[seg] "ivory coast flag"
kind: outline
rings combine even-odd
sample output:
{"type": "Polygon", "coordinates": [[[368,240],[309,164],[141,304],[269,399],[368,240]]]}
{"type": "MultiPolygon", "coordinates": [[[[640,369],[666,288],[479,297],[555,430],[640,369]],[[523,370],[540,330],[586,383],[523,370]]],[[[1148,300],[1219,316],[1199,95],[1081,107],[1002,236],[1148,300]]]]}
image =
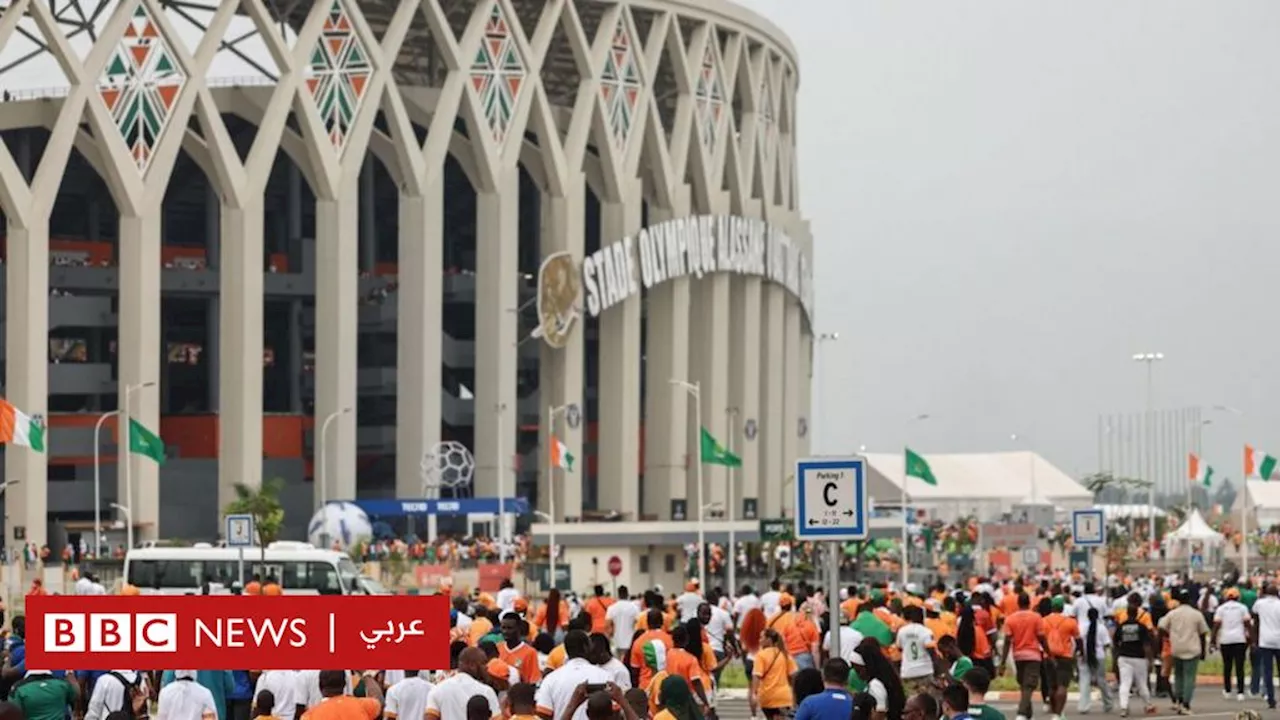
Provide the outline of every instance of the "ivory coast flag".
{"type": "Polygon", "coordinates": [[[1207,488],[1211,486],[1211,480],[1213,473],[1213,468],[1205,463],[1196,454],[1189,454],[1188,479],[1202,485],[1207,488]]]}
{"type": "Polygon", "coordinates": [[[552,435],[551,442],[551,462],[554,467],[558,467],[563,469],[567,472],[572,472],[575,458],[569,451],[567,446],[557,438],[552,435]]]}
{"type": "Polygon", "coordinates": [[[1256,476],[1263,480],[1271,480],[1275,472],[1277,464],[1277,459],[1265,452],[1246,445],[1244,457],[1244,470],[1246,479],[1256,476]]]}
{"type": "Polygon", "coordinates": [[[45,448],[44,435],[46,430],[29,416],[23,413],[10,403],[0,398],[0,443],[10,444],[23,447],[27,447],[38,452],[43,452],[45,448]]]}

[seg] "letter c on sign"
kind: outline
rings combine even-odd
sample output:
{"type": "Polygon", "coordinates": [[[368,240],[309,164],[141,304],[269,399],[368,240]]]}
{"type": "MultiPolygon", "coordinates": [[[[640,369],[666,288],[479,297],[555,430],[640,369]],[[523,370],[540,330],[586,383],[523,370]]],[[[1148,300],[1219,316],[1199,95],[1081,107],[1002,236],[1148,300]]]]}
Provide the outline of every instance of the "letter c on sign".
{"type": "Polygon", "coordinates": [[[823,498],[828,506],[835,506],[837,503],[837,499],[832,497],[832,492],[838,488],[837,483],[829,482],[823,487],[823,498]]]}
{"type": "Polygon", "coordinates": [[[149,647],[163,647],[169,642],[169,638],[163,635],[158,639],[154,639],[149,632],[152,627],[158,626],[164,628],[168,626],[168,622],[163,619],[152,619],[142,624],[141,631],[142,638],[149,647]]]}

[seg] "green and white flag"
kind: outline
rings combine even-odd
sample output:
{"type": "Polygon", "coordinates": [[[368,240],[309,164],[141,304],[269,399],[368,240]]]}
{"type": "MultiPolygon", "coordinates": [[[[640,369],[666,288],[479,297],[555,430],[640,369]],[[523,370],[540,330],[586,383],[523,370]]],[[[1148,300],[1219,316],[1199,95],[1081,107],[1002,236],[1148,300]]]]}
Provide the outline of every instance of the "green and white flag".
{"type": "Polygon", "coordinates": [[[938,482],[926,460],[921,456],[907,448],[905,451],[905,476],[917,478],[933,486],[937,486],[938,482]]]}
{"type": "Polygon", "coordinates": [[[130,452],[142,455],[150,458],[158,464],[163,464],[166,457],[164,444],[160,437],[152,432],[136,420],[129,418],[129,444],[130,452]]]}
{"type": "Polygon", "coordinates": [[[1190,481],[1200,484],[1207,488],[1211,486],[1211,479],[1213,475],[1213,468],[1205,463],[1196,454],[1189,454],[1189,463],[1188,476],[1190,481]]]}
{"type": "Polygon", "coordinates": [[[703,426],[701,430],[700,450],[701,462],[708,464],[730,467],[741,467],[742,463],[741,458],[725,449],[703,426]]]}

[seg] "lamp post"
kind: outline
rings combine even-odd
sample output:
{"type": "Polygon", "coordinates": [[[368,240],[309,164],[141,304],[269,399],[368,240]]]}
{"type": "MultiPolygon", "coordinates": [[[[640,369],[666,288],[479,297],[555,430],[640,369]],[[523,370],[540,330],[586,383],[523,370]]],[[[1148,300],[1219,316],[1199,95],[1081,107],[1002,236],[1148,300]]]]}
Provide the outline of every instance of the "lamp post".
{"type": "MultiPolygon", "coordinates": [[[[734,507],[735,499],[734,490],[735,478],[734,473],[735,467],[726,468],[728,477],[726,499],[725,517],[729,523],[728,536],[728,554],[727,583],[731,594],[736,586],[736,533],[733,526],[735,512],[734,507]]],[[[741,411],[736,407],[728,407],[726,411],[726,420],[728,451],[734,453],[734,438],[739,429],[738,418],[741,411]]]]}
{"type": "Polygon", "coordinates": [[[320,487],[320,504],[323,508],[328,502],[327,485],[326,441],[328,429],[331,423],[339,417],[352,412],[351,407],[345,407],[328,415],[322,422],[319,439],[317,444],[319,457],[318,476],[320,487]]]}
{"type": "MultiPolygon", "coordinates": [[[[1242,558],[1241,567],[1241,577],[1248,581],[1250,577],[1249,572],[1248,515],[1249,505],[1248,482],[1249,478],[1245,475],[1242,479],[1241,518],[1241,533],[1242,539],[1241,554],[1242,558]]],[[[1211,408],[1217,411],[1229,413],[1239,418],[1244,416],[1243,411],[1229,405],[1216,405],[1211,408]]]]}
{"type": "Polygon", "coordinates": [[[698,506],[697,527],[698,544],[697,563],[699,574],[699,588],[706,592],[705,521],[704,514],[705,508],[703,483],[702,462],[700,450],[701,428],[701,413],[700,382],[690,383],[686,381],[677,379],[670,379],[670,384],[682,388],[694,402],[695,412],[695,431],[700,442],[694,442],[698,453],[695,457],[696,464],[697,502],[698,506]]]}
{"type": "MultiPolygon", "coordinates": [[[[902,546],[901,559],[902,575],[901,579],[904,590],[909,578],[909,559],[908,502],[907,484],[909,480],[904,463],[904,471],[901,489],[901,505],[902,523],[901,540],[902,546]]],[[[909,436],[911,427],[917,423],[928,420],[931,416],[927,413],[921,413],[910,419],[907,424],[909,436]]]]}
{"type": "Polygon", "coordinates": [[[1153,440],[1152,425],[1153,399],[1153,373],[1155,363],[1163,360],[1165,356],[1160,352],[1135,353],[1132,357],[1133,361],[1146,364],[1146,370],[1143,457],[1144,473],[1149,484],[1148,489],[1148,502],[1150,549],[1153,553],[1156,545],[1156,531],[1154,494],[1156,486],[1154,475],[1154,459],[1152,455],[1150,446],[1153,440]]]}
{"type": "Polygon", "coordinates": [[[133,522],[130,508],[118,503],[111,503],[111,507],[115,509],[120,513],[124,515],[127,524],[126,529],[126,541],[131,551],[133,544],[133,522]]]}
{"type": "MultiPolygon", "coordinates": [[[[94,437],[94,517],[95,539],[95,558],[101,559],[101,504],[100,481],[100,432],[106,420],[120,415],[120,410],[114,410],[101,415],[95,424],[94,437]]],[[[117,433],[118,443],[123,433],[127,432],[127,428],[120,428],[118,422],[117,433]]],[[[123,435],[124,441],[128,442],[127,435],[123,435]]]]}
{"type": "Polygon", "coordinates": [[[554,434],[554,422],[556,417],[568,411],[573,405],[567,404],[560,406],[549,406],[547,414],[547,456],[548,460],[547,473],[548,504],[549,514],[547,514],[549,530],[549,583],[552,588],[556,588],[556,539],[555,516],[556,512],[554,474],[555,467],[553,450],[556,440],[554,434]]]}
{"type": "Polygon", "coordinates": [[[498,508],[497,519],[498,523],[497,534],[499,546],[499,563],[505,563],[507,544],[505,516],[505,500],[504,483],[506,471],[506,459],[504,453],[502,418],[507,408],[506,403],[497,403],[494,409],[497,419],[496,423],[498,430],[496,441],[497,469],[496,488],[498,496],[498,508]]]}
{"type": "MultiPolygon", "coordinates": [[[[127,497],[128,507],[132,507],[133,501],[131,464],[132,466],[131,429],[130,425],[132,420],[130,410],[132,392],[156,386],[158,382],[152,381],[148,381],[126,386],[124,407],[120,417],[123,428],[118,428],[117,435],[125,444],[125,461],[124,465],[125,481],[125,492],[127,497]],[[122,432],[124,437],[120,438],[122,432]]],[[[129,525],[127,535],[127,541],[132,550],[133,526],[132,517],[130,513],[128,517],[129,525]]]]}

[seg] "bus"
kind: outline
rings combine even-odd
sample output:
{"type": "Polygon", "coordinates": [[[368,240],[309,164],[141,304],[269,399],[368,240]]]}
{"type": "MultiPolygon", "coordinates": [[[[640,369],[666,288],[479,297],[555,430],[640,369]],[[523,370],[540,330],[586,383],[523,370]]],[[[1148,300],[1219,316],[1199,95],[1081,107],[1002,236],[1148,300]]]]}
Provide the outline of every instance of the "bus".
{"type": "MultiPolygon", "coordinates": [[[[320,549],[305,542],[277,541],[268,545],[264,553],[259,547],[243,547],[245,583],[256,574],[262,579],[277,578],[285,595],[376,595],[393,594],[375,580],[362,574],[350,557],[342,552],[320,549]]],[[[241,549],[198,543],[189,547],[146,547],[130,550],[125,558],[124,578],[143,594],[186,595],[202,593],[205,583],[209,585],[211,594],[227,594],[239,579],[238,570],[241,549]]]]}

